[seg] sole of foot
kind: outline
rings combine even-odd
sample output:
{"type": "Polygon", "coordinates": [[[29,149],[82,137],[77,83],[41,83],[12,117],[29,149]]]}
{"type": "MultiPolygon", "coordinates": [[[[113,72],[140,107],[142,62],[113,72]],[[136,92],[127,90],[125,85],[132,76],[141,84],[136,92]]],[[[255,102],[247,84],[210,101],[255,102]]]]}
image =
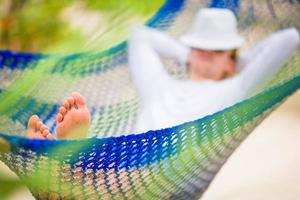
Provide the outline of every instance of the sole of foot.
{"type": "Polygon", "coordinates": [[[55,138],[53,136],[50,132],[48,127],[44,124],[43,123],[37,115],[32,115],[34,116],[31,116],[28,122],[27,131],[27,137],[33,139],[47,139],[51,140],[55,138]]]}
{"type": "Polygon", "coordinates": [[[59,111],[56,117],[57,124],[56,129],[56,134],[58,139],[79,139],[86,138],[88,134],[88,130],[90,125],[90,113],[86,104],[85,98],[79,93],[77,92],[73,92],[70,97],[69,97],[64,101],[62,106],[59,109],[59,111]]]}

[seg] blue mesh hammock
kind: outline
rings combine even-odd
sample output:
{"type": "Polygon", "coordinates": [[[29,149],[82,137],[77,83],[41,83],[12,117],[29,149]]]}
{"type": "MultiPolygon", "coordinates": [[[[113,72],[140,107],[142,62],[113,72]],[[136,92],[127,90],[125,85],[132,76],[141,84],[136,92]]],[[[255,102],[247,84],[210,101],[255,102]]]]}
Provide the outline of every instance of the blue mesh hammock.
{"type": "MultiPolygon", "coordinates": [[[[250,98],[233,106],[209,116],[174,127],[137,134],[131,134],[138,110],[138,97],[131,81],[127,65],[126,42],[123,42],[101,53],[82,53],[65,56],[0,51],[0,159],[25,182],[32,193],[38,199],[197,199],[202,195],[228,158],[237,147],[265,117],[300,87],[300,55],[298,51],[271,81],[250,98]],[[38,114],[45,123],[53,129],[55,125],[54,118],[61,101],[73,90],[77,90],[87,97],[92,115],[92,120],[89,139],[52,141],[44,140],[31,140],[23,137],[25,133],[27,120],[33,114],[38,114]]],[[[236,0],[225,1],[217,0],[212,1],[196,0],[167,0],[151,19],[146,22],[148,26],[167,31],[175,37],[182,33],[191,21],[192,17],[199,8],[209,6],[230,8],[237,14],[242,32],[248,39],[248,45],[276,30],[291,26],[300,27],[300,1],[245,0],[240,2],[236,0]]],[[[170,62],[168,68],[171,74],[179,76],[183,73],[170,62]]]]}

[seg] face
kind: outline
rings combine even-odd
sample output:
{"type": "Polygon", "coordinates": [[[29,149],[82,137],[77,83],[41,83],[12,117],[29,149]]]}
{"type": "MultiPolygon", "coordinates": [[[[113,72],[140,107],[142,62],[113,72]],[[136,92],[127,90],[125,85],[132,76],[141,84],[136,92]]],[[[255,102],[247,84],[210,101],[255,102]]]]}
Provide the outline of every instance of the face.
{"type": "Polygon", "coordinates": [[[197,49],[192,49],[189,59],[189,72],[192,78],[193,77],[200,77],[203,79],[217,80],[221,80],[227,78],[231,76],[235,73],[236,65],[236,61],[232,58],[233,50],[219,51],[213,51],[197,49]]]}

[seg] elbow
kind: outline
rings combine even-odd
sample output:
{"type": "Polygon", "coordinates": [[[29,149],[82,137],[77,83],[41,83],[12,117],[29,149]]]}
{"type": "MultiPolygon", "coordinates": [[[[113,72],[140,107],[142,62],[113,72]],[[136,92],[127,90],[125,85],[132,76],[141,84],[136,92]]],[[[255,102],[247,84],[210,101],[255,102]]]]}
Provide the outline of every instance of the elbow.
{"type": "Polygon", "coordinates": [[[128,53],[129,63],[132,63],[132,59],[135,57],[132,55],[136,55],[136,53],[140,51],[140,49],[144,47],[145,44],[148,45],[148,37],[147,28],[143,26],[137,26],[137,25],[132,27],[129,35],[128,44],[128,53]]]}
{"type": "Polygon", "coordinates": [[[283,36],[284,34],[284,39],[285,43],[290,45],[291,47],[297,49],[295,48],[299,47],[300,43],[300,36],[298,30],[296,28],[292,27],[293,28],[289,28],[282,31],[283,36]]]}
{"type": "Polygon", "coordinates": [[[290,28],[282,30],[281,30],[271,35],[270,39],[266,46],[263,50],[267,52],[273,52],[274,55],[278,53],[279,53],[286,56],[292,54],[299,46],[300,42],[300,38],[299,33],[296,28],[290,28]]]}
{"type": "Polygon", "coordinates": [[[287,28],[287,33],[289,36],[289,38],[292,39],[290,40],[294,42],[296,46],[299,46],[300,42],[300,36],[298,30],[295,28],[289,28],[288,30],[287,28]]]}
{"type": "Polygon", "coordinates": [[[132,27],[130,32],[129,35],[129,44],[131,44],[145,42],[148,40],[148,36],[149,28],[148,28],[144,26],[137,25],[132,27]]]}

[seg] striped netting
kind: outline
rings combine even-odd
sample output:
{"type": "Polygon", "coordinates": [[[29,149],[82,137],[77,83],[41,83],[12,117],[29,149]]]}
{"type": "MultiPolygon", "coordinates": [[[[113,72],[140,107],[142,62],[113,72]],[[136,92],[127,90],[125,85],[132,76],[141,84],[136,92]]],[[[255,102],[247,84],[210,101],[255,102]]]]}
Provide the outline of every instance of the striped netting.
{"type": "MultiPolygon", "coordinates": [[[[299,49],[269,84],[263,87],[254,95],[248,99],[224,110],[203,118],[174,127],[145,133],[131,134],[139,106],[138,96],[131,81],[127,64],[126,41],[112,48],[100,53],[82,53],[65,56],[50,54],[17,53],[9,51],[0,51],[0,159],[25,182],[32,193],[38,199],[195,199],[200,198],[225,162],[236,148],[267,115],[300,87],[300,56],[299,49]],[[33,114],[38,114],[41,118],[52,130],[55,125],[54,117],[60,104],[72,91],[78,91],[87,97],[89,107],[92,114],[92,122],[89,132],[90,138],[79,140],[50,141],[46,140],[32,140],[24,138],[28,118],[33,114]]],[[[237,14],[242,34],[247,38],[246,46],[250,46],[260,39],[276,30],[292,26],[300,29],[300,2],[296,0],[245,0],[240,2],[236,0],[223,1],[219,0],[208,1],[202,0],[167,0],[151,19],[146,22],[149,26],[164,30],[176,37],[183,33],[190,24],[198,8],[209,6],[220,7],[228,7],[234,10],[237,14]]],[[[174,67],[173,61],[166,61],[167,67],[171,74],[180,78],[183,74],[182,68],[174,67]]]]}

